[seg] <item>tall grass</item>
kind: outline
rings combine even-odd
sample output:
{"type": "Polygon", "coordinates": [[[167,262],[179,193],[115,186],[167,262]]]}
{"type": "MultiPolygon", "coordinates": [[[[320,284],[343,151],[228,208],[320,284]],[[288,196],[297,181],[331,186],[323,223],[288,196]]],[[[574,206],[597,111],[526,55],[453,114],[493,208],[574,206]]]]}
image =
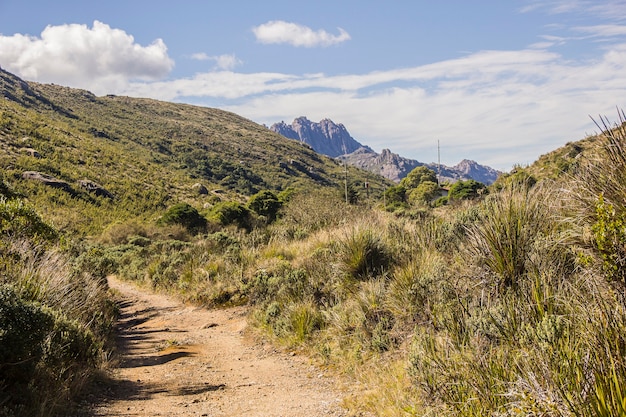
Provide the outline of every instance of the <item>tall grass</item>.
{"type": "Polygon", "coordinates": [[[0,415],[49,416],[65,407],[106,360],[106,346],[115,315],[115,309],[108,296],[106,283],[85,269],[77,269],[69,253],[58,246],[56,230],[44,223],[34,210],[22,201],[0,200],[0,248],[0,375],[0,415]]]}

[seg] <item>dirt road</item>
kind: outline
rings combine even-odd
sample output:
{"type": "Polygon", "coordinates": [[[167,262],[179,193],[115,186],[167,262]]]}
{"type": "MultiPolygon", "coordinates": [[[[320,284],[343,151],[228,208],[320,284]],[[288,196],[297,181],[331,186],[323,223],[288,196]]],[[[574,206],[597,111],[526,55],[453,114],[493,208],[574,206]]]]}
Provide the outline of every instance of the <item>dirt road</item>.
{"type": "Polygon", "coordinates": [[[111,277],[110,286],[118,291],[122,298],[118,341],[120,362],[110,379],[97,392],[98,401],[91,414],[95,416],[253,416],[309,417],[322,416],[347,416],[347,412],[340,407],[342,394],[337,390],[332,380],[302,358],[277,351],[269,346],[255,343],[246,331],[245,309],[208,310],[185,305],[169,297],[141,290],[130,284],[111,277]]]}

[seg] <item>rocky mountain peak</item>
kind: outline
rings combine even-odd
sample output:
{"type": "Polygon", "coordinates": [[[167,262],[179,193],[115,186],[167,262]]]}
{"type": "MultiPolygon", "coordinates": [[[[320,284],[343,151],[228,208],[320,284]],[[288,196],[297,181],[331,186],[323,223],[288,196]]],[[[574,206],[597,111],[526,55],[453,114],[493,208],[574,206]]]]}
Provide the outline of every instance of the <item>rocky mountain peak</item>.
{"type": "Polygon", "coordinates": [[[297,118],[289,125],[283,122],[277,123],[271,126],[270,130],[292,139],[299,140],[306,143],[318,152],[333,157],[337,157],[344,154],[352,153],[363,146],[353,138],[352,138],[343,124],[336,124],[331,120],[326,118],[317,123],[309,120],[307,117],[302,116],[297,118]]]}

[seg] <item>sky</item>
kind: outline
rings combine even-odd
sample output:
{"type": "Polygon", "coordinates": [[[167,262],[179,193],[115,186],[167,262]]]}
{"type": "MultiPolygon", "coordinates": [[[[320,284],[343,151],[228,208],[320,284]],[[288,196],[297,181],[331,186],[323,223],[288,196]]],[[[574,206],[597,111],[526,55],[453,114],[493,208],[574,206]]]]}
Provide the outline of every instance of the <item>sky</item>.
{"type": "Polygon", "coordinates": [[[379,152],[383,149],[423,162],[440,162],[451,166],[466,158],[505,171],[532,163],[541,155],[597,132],[593,119],[617,120],[617,109],[626,108],[626,0],[357,0],[284,1],[280,0],[179,0],[107,0],[0,0],[0,67],[28,80],[86,89],[98,95],[110,94],[145,97],[223,109],[268,126],[304,116],[315,122],[327,118],[344,125],[353,138],[379,152]]]}

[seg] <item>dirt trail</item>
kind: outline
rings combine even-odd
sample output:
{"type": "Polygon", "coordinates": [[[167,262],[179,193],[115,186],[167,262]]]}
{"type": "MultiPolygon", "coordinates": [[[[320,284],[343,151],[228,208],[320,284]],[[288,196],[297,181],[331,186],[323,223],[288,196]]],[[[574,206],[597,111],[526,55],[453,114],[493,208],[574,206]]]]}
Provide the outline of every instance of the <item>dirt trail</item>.
{"type": "Polygon", "coordinates": [[[342,394],[337,390],[332,380],[322,374],[320,370],[306,363],[305,359],[276,351],[270,347],[256,343],[246,333],[245,308],[210,310],[185,305],[169,297],[141,290],[131,284],[111,278],[109,284],[122,295],[118,342],[121,361],[108,382],[97,393],[99,400],[91,414],[95,416],[265,416],[297,417],[328,416],[346,416],[347,412],[340,407],[342,394]]]}

